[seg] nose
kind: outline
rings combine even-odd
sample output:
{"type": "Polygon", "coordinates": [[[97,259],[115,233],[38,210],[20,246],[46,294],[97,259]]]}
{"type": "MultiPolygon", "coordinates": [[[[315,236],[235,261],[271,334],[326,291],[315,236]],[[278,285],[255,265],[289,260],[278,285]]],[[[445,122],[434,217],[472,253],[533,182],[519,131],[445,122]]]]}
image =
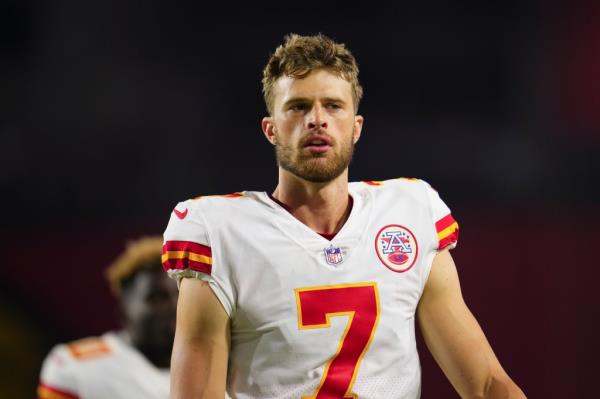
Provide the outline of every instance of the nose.
{"type": "Polygon", "coordinates": [[[323,110],[320,104],[315,104],[307,115],[307,127],[310,129],[326,129],[328,125],[324,115],[323,110]]]}

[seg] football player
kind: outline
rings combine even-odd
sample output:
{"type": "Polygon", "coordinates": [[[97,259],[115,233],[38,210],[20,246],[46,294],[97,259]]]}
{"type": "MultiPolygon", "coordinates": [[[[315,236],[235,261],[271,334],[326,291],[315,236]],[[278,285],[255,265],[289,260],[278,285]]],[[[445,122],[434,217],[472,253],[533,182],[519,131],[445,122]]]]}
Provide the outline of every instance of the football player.
{"type": "Polygon", "coordinates": [[[419,398],[421,386],[420,368],[415,339],[415,324],[419,324],[430,351],[458,393],[467,398],[521,398],[525,397],[501,366],[475,319],[462,299],[456,267],[448,250],[456,246],[459,226],[440,197],[424,180],[402,178],[384,181],[348,182],[348,166],[365,121],[357,112],[362,93],[356,61],[346,46],[321,35],[311,36],[289,35],[273,54],[263,71],[263,89],[268,115],[262,119],[262,131],[275,150],[278,166],[278,185],[272,193],[249,191],[221,196],[207,196],[181,202],[175,207],[164,235],[163,267],[180,283],[176,336],[173,349],[171,382],[172,398],[222,398],[225,390],[234,398],[419,398]]]}
{"type": "MultiPolygon", "coordinates": [[[[114,293],[118,299],[123,330],[108,332],[98,337],[91,337],[55,346],[43,362],[38,392],[39,399],[108,398],[149,398],[164,399],[169,397],[169,363],[175,327],[175,315],[177,296],[177,285],[165,275],[160,265],[162,237],[145,237],[128,244],[127,248],[106,271],[106,276],[114,293]]],[[[97,310],[90,309],[90,314],[97,310]]]]}

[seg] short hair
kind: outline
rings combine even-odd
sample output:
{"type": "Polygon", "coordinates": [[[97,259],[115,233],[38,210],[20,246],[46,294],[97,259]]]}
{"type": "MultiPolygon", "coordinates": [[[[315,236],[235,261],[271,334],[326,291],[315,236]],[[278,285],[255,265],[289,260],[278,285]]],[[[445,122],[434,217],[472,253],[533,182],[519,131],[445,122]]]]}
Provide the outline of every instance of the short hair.
{"type": "Polygon", "coordinates": [[[125,251],[119,255],[115,261],[106,269],[105,274],[114,295],[120,297],[122,293],[124,285],[138,272],[142,270],[160,270],[163,239],[159,236],[149,236],[127,242],[125,251]]]}
{"type": "Polygon", "coordinates": [[[301,36],[297,34],[290,34],[285,36],[283,45],[279,46],[271,56],[263,71],[262,83],[264,100],[269,114],[273,115],[273,91],[275,83],[280,77],[285,76],[302,79],[315,70],[324,68],[351,83],[355,114],[358,110],[358,106],[363,94],[363,90],[358,80],[359,71],[357,62],[351,52],[346,48],[345,44],[337,43],[325,35],[320,34],[313,36],[301,36]]]}

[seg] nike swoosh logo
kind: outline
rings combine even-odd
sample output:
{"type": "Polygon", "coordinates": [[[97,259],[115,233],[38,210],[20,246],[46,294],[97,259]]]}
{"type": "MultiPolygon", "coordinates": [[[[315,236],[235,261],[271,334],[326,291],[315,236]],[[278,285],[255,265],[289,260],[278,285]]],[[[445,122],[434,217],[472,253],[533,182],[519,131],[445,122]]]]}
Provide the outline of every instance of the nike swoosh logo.
{"type": "Polygon", "coordinates": [[[188,211],[187,207],[183,212],[179,211],[176,209],[173,210],[173,211],[179,219],[183,219],[187,216],[188,212],[188,211]]]}

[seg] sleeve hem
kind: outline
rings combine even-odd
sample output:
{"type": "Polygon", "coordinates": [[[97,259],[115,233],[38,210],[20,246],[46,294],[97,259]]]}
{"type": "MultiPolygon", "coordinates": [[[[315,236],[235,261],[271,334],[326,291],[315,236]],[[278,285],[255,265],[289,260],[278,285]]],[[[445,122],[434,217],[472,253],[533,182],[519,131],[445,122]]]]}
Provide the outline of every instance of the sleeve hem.
{"type": "Polygon", "coordinates": [[[212,276],[204,273],[188,269],[182,270],[170,270],[166,273],[176,281],[179,288],[183,278],[194,278],[203,281],[207,282],[215,295],[223,307],[228,316],[231,317],[232,311],[231,305],[223,293],[219,288],[217,283],[212,276]]]}

